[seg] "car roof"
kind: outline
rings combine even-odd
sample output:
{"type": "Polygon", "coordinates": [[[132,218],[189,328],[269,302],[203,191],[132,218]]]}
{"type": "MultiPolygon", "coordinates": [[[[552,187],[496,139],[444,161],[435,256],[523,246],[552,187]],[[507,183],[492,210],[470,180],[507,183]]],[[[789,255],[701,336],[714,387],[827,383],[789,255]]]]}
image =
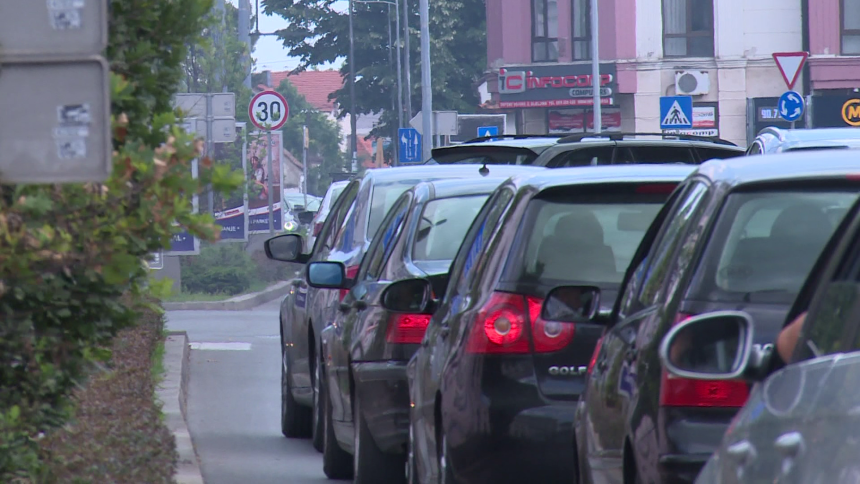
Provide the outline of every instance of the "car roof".
{"type": "Polygon", "coordinates": [[[546,135],[547,137],[508,138],[500,139],[490,139],[474,141],[468,141],[464,143],[449,146],[434,148],[433,151],[437,153],[444,153],[448,151],[455,151],[462,148],[471,148],[485,146],[493,146],[514,148],[535,149],[542,150],[557,143],[559,136],[546,135]]]}
{"type": "Polygon", "coordinates": [[[860,150],[847,149],[845,150],[823,150],[792,152],[741,157],[723,160],[710,160],[697,167],[697,173],[715,182],[721,182],[736,186],[753,183],[832,178],[860,173],[860,150]]]}
{"type": "Polygon", "coordinates": [[[697,165],[677,164],[652,164],[648,165],[609,165],[563,168],[554,169],[547,172],[528,176],[520,176],[514,179],[514,184],[520,188],[531,187],[541,190],[562,186],[581,184],[643,182],[651,182],[682,181],[695,171],[697,165]]]}
{"type": "Polygon", "coordinates": [[[761,130],[756,138],[765,138],[769,136],[775,138],[781,146],[788,150],[799,148],[809,148],[818,146],[827,147],[850,146],[848,147],[860,146],[860,129],[854,128],[826,128],[804,129],[782,129],[775,127],[768,127],[761,130]]]}
{"type": "Polygon", "coordinates": [[[486,165],[474,164],[458,164],[454,165],[420,165],[369,169],[364,173],[363,178],[370,180],[374,183],[396,182],[413,179],[423,180],[435,177],[464,177],[464,178],[481,176],[480,170],[484,168],[488,171],[487,176],[499,176],[508,177],[523,173],[548,170],[544,167],[509,165],[498,165],[490,164],[486,165]]]}
{"type": "Polygon", "coordinates": [[[477,179],[459,179],[439,180],[421,184],[430,189],[432,199],[448,198],[468,195],[485,194],[491,193],[500,185],[510,178],[509,176],[488,176],[488,177],[477,179]]]}

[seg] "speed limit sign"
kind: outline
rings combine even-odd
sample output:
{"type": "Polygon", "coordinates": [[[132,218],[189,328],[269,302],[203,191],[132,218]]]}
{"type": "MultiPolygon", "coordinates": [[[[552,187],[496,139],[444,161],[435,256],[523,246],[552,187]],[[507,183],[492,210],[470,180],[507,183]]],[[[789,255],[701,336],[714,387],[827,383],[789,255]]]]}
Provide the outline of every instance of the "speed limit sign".
{"type": "Polygon", "coordinates": [[[249,116],[252,124],[261,130],[276,130],[281,128],[286,121],[289,115],[289,107],[285,98],[279,93],[275,91],[264,91],[255,95],[251,100],[249,107],[249,116]]]}

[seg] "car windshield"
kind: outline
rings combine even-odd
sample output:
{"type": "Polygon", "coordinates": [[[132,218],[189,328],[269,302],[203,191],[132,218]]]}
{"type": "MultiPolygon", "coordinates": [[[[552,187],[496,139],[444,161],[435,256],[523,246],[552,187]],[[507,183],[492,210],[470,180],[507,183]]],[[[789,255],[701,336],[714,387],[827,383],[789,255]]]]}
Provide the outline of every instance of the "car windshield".
{"type": "Polygon", "coordinates": [[[531,201],[519,237],[525,239],[525,245],[509,262],[504,279],[508,282],[531,282],[549,286],[575,282],[614,286],[621,283],[626,270],[644,234],[660,209],[668,194],[608,193],[589,197],[537,199],[531,201]]]}
{"type": "Polygon", "coordinates": [[[749,302],[757,300],[776,303],[789,304],[793,301],[824,246],[857,195],[838,191],[824,191],[818,190],[737,193],[730,196],[711,237],[702,264],[691,288],[692,297],[709,301],[749,302]]]}
{"type": "Polygon", "coordinates": [[[412,259],[416,261],[430,261],[453,260],[467,231],[488,197],[488,194],[484,194],[433,200],[427,203],[421,216],[412,249],[412,259]]]}

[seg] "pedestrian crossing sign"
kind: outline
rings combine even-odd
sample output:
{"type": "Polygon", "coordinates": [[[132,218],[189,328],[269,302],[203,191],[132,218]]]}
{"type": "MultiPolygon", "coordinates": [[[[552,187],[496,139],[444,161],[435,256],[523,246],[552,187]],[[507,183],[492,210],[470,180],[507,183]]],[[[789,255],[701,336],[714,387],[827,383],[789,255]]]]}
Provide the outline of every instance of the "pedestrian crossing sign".
{"type": "Polygon", "coordinates": [[[693,128],[693,106],[692,97],[688,96],[665,96],[660,98],[660,114],[661,118],[660,129],[666,129],[693,128]]]}

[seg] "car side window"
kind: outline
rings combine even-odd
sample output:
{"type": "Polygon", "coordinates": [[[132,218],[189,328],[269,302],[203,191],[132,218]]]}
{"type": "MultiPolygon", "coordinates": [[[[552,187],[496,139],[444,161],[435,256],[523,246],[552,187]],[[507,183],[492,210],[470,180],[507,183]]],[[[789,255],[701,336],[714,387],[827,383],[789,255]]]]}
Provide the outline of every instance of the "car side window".
{"type": "Polygon", "coordinates": [[[603,145],[605,146],[583,147],[578,147],[558,155],[547,164],[548,168],[555,168],[598,165],[607,165],[611,163],[613,158],[614,145],[603,145]]]}
{"type": "Polygon", "coordinates": [[[732,150],[717,148],[705,148],[699,147],[694,149],[697,151],[700,161],[703,162],[713,159],[725,159],[743,156],[743,152],[732,150]]]}
{"type": "Polygon", "coordinates": [[[503,188],[494,194],[486,203],[472,225],[451,266],[451,278],[448,285],[448,293],[446,297],[452,297],[456,294],[460,294],[467,291],[476,274],[486,247],[491,235],[497,227],[502,215],[513,197],[513,191],[508,188],[503,188]]]}
{"type": "Polygon", "coordinates": [[[363,266],[360,270],[357,280],[374,280],[378,279],[382,268],[390,256],[402,230],[410,204],[411,194],[407,192],[397,201],[386,216],[373,238],[372,244],[365,258],[363,266]]]}
{"type": "Polygon", "coordinates": [[[791,361],[797,361],[836,353],[856,351],[860,350],[860,236],[856,232],[851,246],[837,266],[835,273],[824,289],[804,325],[791,361]]]}
{"type": "Polygon", "coordinates": [[[323,244],[319,247],[323,250],[330,250],[341,231],[342,225],[346,216],[353,204],[357,196],[359,188],[359,181],[352,181],[344,190],[341,197],[340,196],[328,216],[322,232],[317,240],[317,244],[323,244]]]}
{"type": "MultiPolygon", "coordinates": [[[[629,149],[632,154],[632,163],[641,164],[655,164],[676,163],[693,164],[694,160],[691,150],[685,146],[650,146],[630,146],[629,149]]],[[[616,159],[616,165],[620,163],[616,159]]]]}
{"type": "MultiPolygon", "coordinates": [[[[647,258],[650,261],[645,272],[642,288],[637,299],[642,308],[652,306],[665,299],[665,290],[667,281],[671,275],[671,269],[678,253],[679,246],[683,240],[707,192],[708,186],[702,182],[696,182],[679,201],[676,208],[668,218],[668,225],[664,225],[662,233],[658,238],[658,242],[652,249],[647,258]]],[[[684,249],[690,251],[686,245],[691,245],[686,243],[684,249]]]]}
{"type": "Polygon", "coordinates": [[[760,142],[757,140],[755,140],[748,149],[746,153],[747,156],[756,155],[762,154],[763,152],[762,146],[760,142]]]}

